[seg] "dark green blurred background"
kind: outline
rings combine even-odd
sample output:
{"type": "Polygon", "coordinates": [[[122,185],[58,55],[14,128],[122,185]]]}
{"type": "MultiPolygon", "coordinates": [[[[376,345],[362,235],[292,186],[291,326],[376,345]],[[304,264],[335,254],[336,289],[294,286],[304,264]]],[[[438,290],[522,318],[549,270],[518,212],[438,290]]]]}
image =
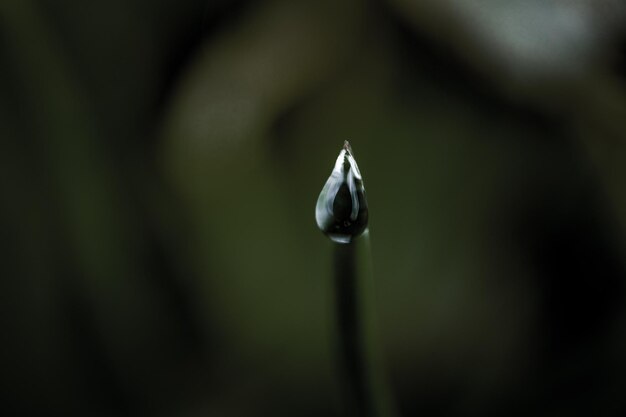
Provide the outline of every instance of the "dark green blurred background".
{"type": "Polygon", "coordinates": [[[367,186],[380,338],[399,410],[406,416],[618,416],[626,410],[626,7],[619,0],[354,1],[153,1],[0,0],[0,298],[1,302],[0,385],[2,416],[339,416],[331,346],[330,244],[314,225],[314,204],[345,138],[351,141],[367,186]]]}

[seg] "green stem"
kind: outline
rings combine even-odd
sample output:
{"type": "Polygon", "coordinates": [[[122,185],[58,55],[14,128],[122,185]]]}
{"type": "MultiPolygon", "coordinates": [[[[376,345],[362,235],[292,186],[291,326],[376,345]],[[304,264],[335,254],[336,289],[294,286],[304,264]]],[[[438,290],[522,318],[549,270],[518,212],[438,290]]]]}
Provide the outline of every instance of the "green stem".
{"type": "Polygon", "coordinates": [[[370,374],[367,365],[364,332],[363,316],[360,311],[362,307],[362,301],[359,296],[359,283],[357,278],[356,257],[356,250],[354,242],[347,244],[334,244],[334,270],[335,300],[338,337],[338,353],[342,375],[344,396],[347,400],[345,405],[347,414],[357,417],[371,417],[375,416],[369,380],[370,374]]]}

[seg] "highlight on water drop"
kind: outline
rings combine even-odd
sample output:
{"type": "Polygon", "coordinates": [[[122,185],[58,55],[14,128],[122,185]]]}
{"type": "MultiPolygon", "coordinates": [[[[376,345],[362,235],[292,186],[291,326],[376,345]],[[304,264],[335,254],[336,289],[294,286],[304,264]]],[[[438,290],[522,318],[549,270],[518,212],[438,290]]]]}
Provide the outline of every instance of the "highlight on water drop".
{"type": "Polygon", "coordinates": [[[349,143],[345,141],[337,159],[334,167],[319,196],[316,206],[316,222],[321,231],[336,243],[350,243],[367,229],[368,223],[368,209],[363,180],[349,143]]]}

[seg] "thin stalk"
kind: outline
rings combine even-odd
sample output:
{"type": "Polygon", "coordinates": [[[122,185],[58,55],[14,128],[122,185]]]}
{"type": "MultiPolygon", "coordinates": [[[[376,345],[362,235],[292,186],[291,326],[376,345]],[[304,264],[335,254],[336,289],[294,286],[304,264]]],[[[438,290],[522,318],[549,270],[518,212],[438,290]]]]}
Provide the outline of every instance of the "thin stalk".
{"type": "Polygon", "coordinates": [[[389,386],[387,382],[377,336],[376,316],[373,302],[374,290],[371,267],[369,245],[369,234],[366,230],[363,236],[349,244],[333,244],[333,276],[335,320],[337,365],[344,402],[344,411],[346,416],[357,417],[391,417],[396,415],[389,386]]]}
{"type": "Polygon", "coordinates": [[[356,267],[356,247],[354,242],[346,244],[334,244],[334,279],[335,301],[335,315],[337,322],[337,345],[339,368],[342,375],[344,396],[346,400],[346,411],[347,415],[362,417],[373,417],[377,415],[373,401],[373,391],[370,381],[371,374],[368,368],[364,321],[361,312],[363,304],[359,296],[361,290],[356,267]]]}

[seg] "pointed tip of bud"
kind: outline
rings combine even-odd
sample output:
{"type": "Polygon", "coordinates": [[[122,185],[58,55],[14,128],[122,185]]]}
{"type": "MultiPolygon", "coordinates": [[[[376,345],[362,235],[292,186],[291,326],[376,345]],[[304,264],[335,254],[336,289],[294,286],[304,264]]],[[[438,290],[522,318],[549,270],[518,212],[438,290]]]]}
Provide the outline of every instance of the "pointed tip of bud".
{"type": "Polygon", "coordinates": [[[345,140],[343,145],[343,149],[352,154],[352,149],[350,144],[349,141],[345,140]]]}

